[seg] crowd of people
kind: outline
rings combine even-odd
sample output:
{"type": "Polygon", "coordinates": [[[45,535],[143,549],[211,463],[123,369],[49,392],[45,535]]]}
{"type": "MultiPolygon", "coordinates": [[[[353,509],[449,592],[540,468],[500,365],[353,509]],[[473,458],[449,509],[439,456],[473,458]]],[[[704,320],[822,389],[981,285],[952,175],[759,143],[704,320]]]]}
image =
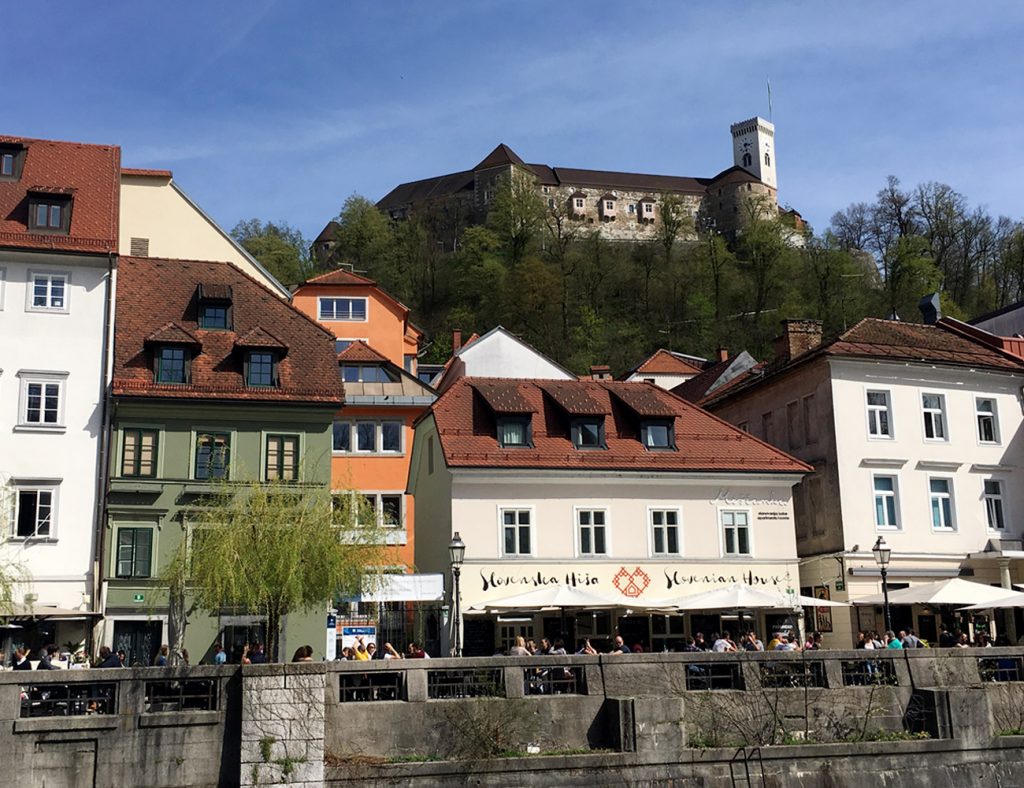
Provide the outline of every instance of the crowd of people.
{"type": "Polygon", "coordinates": [[[430,655],[415,642],[409,642],[404,654],[395,649],[391,643],[387,642],[379,650],[374,642],[366,643],[364,636],[357,636],[352,646],[344,646],[337,657],[337,661],[360,661],[378,659],[388,660],[397,659],[430,659],[430,655]]]}

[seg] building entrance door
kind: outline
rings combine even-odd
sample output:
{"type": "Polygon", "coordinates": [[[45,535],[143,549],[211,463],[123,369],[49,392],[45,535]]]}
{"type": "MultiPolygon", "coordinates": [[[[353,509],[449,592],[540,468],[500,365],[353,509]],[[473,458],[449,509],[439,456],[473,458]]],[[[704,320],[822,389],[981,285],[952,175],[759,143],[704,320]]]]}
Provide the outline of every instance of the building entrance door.
{"type": "Polygon", "coordinates": [[[123,649],[126,655],[125,662],[126,666],[148,666],[152,665],[161,644],[162,626],[162,621],[123,621],[115,620],[114,627],[113,649],[115,653],[123,649]]]}

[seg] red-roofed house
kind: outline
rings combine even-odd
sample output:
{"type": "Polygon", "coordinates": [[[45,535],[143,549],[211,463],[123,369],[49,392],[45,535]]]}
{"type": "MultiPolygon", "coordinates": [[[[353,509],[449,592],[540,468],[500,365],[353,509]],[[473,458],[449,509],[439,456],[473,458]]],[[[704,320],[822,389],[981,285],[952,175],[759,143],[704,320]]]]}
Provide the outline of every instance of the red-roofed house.
{"type": "MultiPolygon", "coordinates": [[[[448,544],[458,532],[466,546],[460,589],[465,654],[488,654],[511,645],[515,637],[590,638],[598,647],[619,631],[630,646],[640,643],[645,650],[681,647],[684,633],[721,631],[719,616],[649,616],[643,608],[738,581],[780,592],[798,580],[791,491],[808,466],[652,384],[583,380],[569,381],[464,377],[453,383],[418,422],[409,485],[421,516],[415,561],[422,572],[449,569],[448,544]],[[614,610],[595,610],[575,619],[563,633],[560,615],[535,608],[502,618],[487,614],[488,607],[518,593],[565,584],[604,596],[614,610]]],[[[762,629],[777,622],[771,614],[759,622],[762,629]]]]}
{"type": "MultiPolygon", "coordinates": [[[[1024,510],[1024,491],[1020,477],[1024,456],[1020,443],[1023,360],[1004,349],[999,337],[945,317],[930,325],[868,318],[823,343],[820,321],[784,320],[774,362],[748,370],[732,382],[705,393],[701,404],[716,414],[815,467],[794,492],[802,587],[810,594],[855,602],[881,594],[881,575],[870,550],[881,536],[892,550],[888,576],[892,588],[962,576],[1009,589],[1024,580],[1021,514],[1024,510]]],[[[829,646],[850,647],[858,631],[886,629],[881,605],[862,604],[849,608],[819,608],[817,625],[829,646]]],[[[953,611],[896,605],[891,609],[893,630],[913,628],[923,639],[936,640],[940,623],[954,627],[953,611]]],[[[1014,633],[1014,615],[998,613],[1000,631],[1014,633]]]]}
{"type": "Polygon", "coordinates": [[[618,378],[629,382],[642,381],[653,383],[665,389],[671,389],[700,374],[706,363],[705,359],[667,350],[663,348],[658,350],[638,365],[618,378]]]}
{"type": "Polygon", "coordinates": [[[49,643],[85,643],[99,602],[93,566],[102,486],[99,482],[105,418],[106,374],[111,343],[108,319],[112,310],[118,234],[120,150],[116,147],[1,136],[0,141],[0,407],[7,429],[0,431],[0,499],[14,517],[0,519],[8,530],[0,540],[3,558],[25,567],[31,581],[18,588],[14,616],[0,615],[12,627],[0,629],[4,653],[21,644],[36,650],[49,643]]]}

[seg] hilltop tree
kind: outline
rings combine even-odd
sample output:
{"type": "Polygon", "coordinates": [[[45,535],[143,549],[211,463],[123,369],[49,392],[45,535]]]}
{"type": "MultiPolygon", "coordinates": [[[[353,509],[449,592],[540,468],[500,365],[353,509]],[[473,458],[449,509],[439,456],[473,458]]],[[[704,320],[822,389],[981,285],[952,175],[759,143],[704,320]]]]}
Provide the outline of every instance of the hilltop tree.
{"type": "Polygon", "coordinates": [[[487,217],[487,225],[497,236],[501,242],[509,265],[514,267],[524,258],[544,224],[545,208],[541,197],[537,193],[534,177],[514,168],[510,175],[499,177],[487,217]]]}
{"type": "Polygon", "coordinates": [[[225,482],[197,505],[188,518],[190,530],[160,578],[169,591],[175,656],[180,657],[190,606],[213,614],[229,606],[267,616],[267,652],[277,660],[283,619],[290,613],[323,608],[340,595],[352,595],[378,578],[373,569],[394,562],[375,515],[361,495],[336,493],[334,502],[328,493],[279,482],[233,485],[225,482]]]}
{"type": "Polygon", "coordinates": [[[394,251],[395,237],[390,220],[367,198],[353,194],[345,202],[336,221],[339,226],[336,237],[337,243],[334,255],[339,262],[354,264],[356,272],[367,272],[372,276],[383,279],[390,287],[390,279],[386,268],[394,251]]]}
{"type": "Polygon", "coordinates": [[[231,231],[232,237],[237,241],[276,278],[284,285],[295,285],[305,280],[310,272],[310,263],[308,255],[308,246],[300,231],[291,227],[285,222],[276,223],[272,222],[263,223],[258,218],[241,221],[231,231]]]}

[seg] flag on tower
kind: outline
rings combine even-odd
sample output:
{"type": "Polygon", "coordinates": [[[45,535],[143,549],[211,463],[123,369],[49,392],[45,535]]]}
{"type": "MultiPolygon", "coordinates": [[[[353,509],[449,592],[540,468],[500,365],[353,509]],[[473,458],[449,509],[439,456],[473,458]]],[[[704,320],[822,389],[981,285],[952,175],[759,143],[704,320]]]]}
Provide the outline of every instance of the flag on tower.
{"type": "Polygon", "coordinates": [[[766,77],[767,87],[768,104],[769,114],[769,120],[772,121],[772,100],[770,78],[766,77]]]}

